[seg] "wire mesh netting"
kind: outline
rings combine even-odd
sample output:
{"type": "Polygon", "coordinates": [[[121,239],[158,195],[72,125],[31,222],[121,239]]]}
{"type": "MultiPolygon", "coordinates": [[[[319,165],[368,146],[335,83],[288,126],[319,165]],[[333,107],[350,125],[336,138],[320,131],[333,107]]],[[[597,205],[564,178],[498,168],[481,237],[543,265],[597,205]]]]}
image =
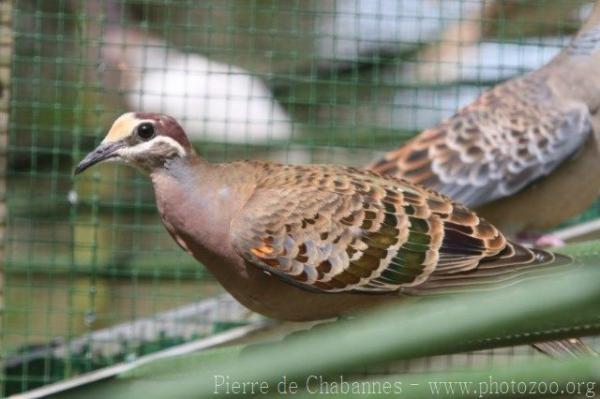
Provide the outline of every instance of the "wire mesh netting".
{"type": "MultiPolygon", "coordinates": [[[[15,0],[2,9],[13,28],[0,33],[12,37],[10,53],[10,80],[1,82],[9,88],[6,215],[2,325],[0,336],[5,394],[15,393],[207,335],[258,319],[226,299],[210,299],[223,292],[209,274],[176,246],[160,224],[150,183],[135,171],[114,165],[104,165],[73,182],[73,165],[101,139],[114,118],[127,110],[159,111],[173,115],[183,124],[201,155],[215,161],[251,158],[297,163],[336,163],[361,166],[453,113],[487,87],[542,66],[562,49],[590,11],[590,0],[346,0],[326,1],[208,0],[204,1],[114,0],[15,0]]],[[[600,208],[595,205],[570,223],[599,217],[600,208]]],[[[480,354],[491,362],[506,352],[480,354]]]]}

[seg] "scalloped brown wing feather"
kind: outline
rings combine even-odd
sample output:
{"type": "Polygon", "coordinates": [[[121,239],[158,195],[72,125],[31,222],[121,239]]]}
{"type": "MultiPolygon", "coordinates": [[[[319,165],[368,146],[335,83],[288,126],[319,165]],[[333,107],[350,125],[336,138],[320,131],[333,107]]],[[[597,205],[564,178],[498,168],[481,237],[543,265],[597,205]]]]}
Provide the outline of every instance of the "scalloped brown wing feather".
{"type": "MultiPolygon", "coordinates": [[[[552,259],[538,259],[532,251],[510,244],[496,228],[463,206],[452,203],[448,198],[402,180],[381,177],[375,174],[351,168],[328,166],[290,166],[262,163],[256,165],[262,174],[254,193],[231,226],[235,249],[246,261],[294,285],[317,292],[345,292],[390,293],[411,287],[416,290],[425,289],[429,281],[442,281],[444,276],[465,275],[463,285],[475,284],[479,269],[489,269],[496,265],[498,270],[507,270],[520,265],[539,265],[551,263],[552,259]]],[[[489,280],[491,271],[482,274],[489,280]]]]}
{"type": "Polygon", "coordinates": [[[453,200],[471,206],[478,206],[514,194],[550,173],[565,160],[571,157],[581,147],[592,131],[591,115],[585,103],[564,100],[555,94],[548,83],[552,71],[543,70],[499,85],[483,94],[475,101],[441,124],[420,134],[399,149],[391,152],[368,167],[375,172],[409,180],[450,196],[453,200]]]}

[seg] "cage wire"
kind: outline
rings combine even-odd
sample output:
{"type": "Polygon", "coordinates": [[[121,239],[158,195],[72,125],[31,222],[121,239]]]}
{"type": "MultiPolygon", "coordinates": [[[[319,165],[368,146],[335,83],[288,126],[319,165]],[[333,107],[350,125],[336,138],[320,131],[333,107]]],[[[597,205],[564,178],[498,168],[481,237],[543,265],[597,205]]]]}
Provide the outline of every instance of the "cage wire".
{"type": "MultiPolygon", "coordinates": [[[[134,170],[106,164],[76,180],[72,179],[73,164],[99,141],[114,117],[128,110],[165,111],[180,119],[201,155],[212,161],[254,158],[296,163],[323,162],[360,166],[448,116],[491,85],[542,66],[566,44],[590,10],[590,0],[347,0],[327,1],[207,0],[203,1],[115,0],[2,1],[2,91],[8,114],[8,133],[7,167],[0,184],[6,181],[6,218],[0,278],[2,382],[4,394],[12,394],[247,323],[259,321],[228,298],[203,268],[179,250],[160,224],[149,183],[134,170]]],[[[494,363],[520,356],[535,356],[529,348],[506,349],[408,362],[399,367],[411,371],[439,369],[455,364],[494,363]]],[[[600,209],[595,205],[571,223],[598,218],[600,209]]]]}

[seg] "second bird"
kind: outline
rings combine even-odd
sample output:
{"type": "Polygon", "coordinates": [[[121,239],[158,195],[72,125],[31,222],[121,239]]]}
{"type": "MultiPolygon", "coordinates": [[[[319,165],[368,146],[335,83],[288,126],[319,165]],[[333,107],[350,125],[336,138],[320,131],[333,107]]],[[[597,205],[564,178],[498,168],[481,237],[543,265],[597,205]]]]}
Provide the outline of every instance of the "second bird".
{"type": "Polygon", "coordinates": [[[392,151],[369,167],[376,172],[406,179],[423,185],[450,196],[453,200],[478,209],[480,214],[511,235],[526,231],[536,231],[550,228],[583,211],[598,197],[600,185],[600,154],[598,145],[600,136],[600,25],[600,2],[597,2],[588,20],[570,45],[546,65],[538,70],[499,85],[484,93],[471,104],[437,126],[423,132],[396,151],[392,151]]]}

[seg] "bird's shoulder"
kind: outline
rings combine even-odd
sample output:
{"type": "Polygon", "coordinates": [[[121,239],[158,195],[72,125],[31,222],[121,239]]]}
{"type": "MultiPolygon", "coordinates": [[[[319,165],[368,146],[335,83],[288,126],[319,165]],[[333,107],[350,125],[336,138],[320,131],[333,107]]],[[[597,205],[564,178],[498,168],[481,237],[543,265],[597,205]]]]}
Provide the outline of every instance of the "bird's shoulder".
{"type": "MultiPolygon", "coordinates": [[[[389,176],[383,176],[376,172],[349,166],[321,164],[295,165],[264,161],[246,161],[243,165],[251,165],[256,183],[256,196],[266,191],[271,195],[274,191],[283,194],[287,193],[316,195],[317,193],[332,194],[343,196],[361,195],[365,201],[385,199],[385,190],[427,198],[436,198],[443,202],[452,202],[449,198],[420,185],[399,177],[389,176]]],[[[234,168],[243,167],[242,165],[233,163],[234,168]]]]}

